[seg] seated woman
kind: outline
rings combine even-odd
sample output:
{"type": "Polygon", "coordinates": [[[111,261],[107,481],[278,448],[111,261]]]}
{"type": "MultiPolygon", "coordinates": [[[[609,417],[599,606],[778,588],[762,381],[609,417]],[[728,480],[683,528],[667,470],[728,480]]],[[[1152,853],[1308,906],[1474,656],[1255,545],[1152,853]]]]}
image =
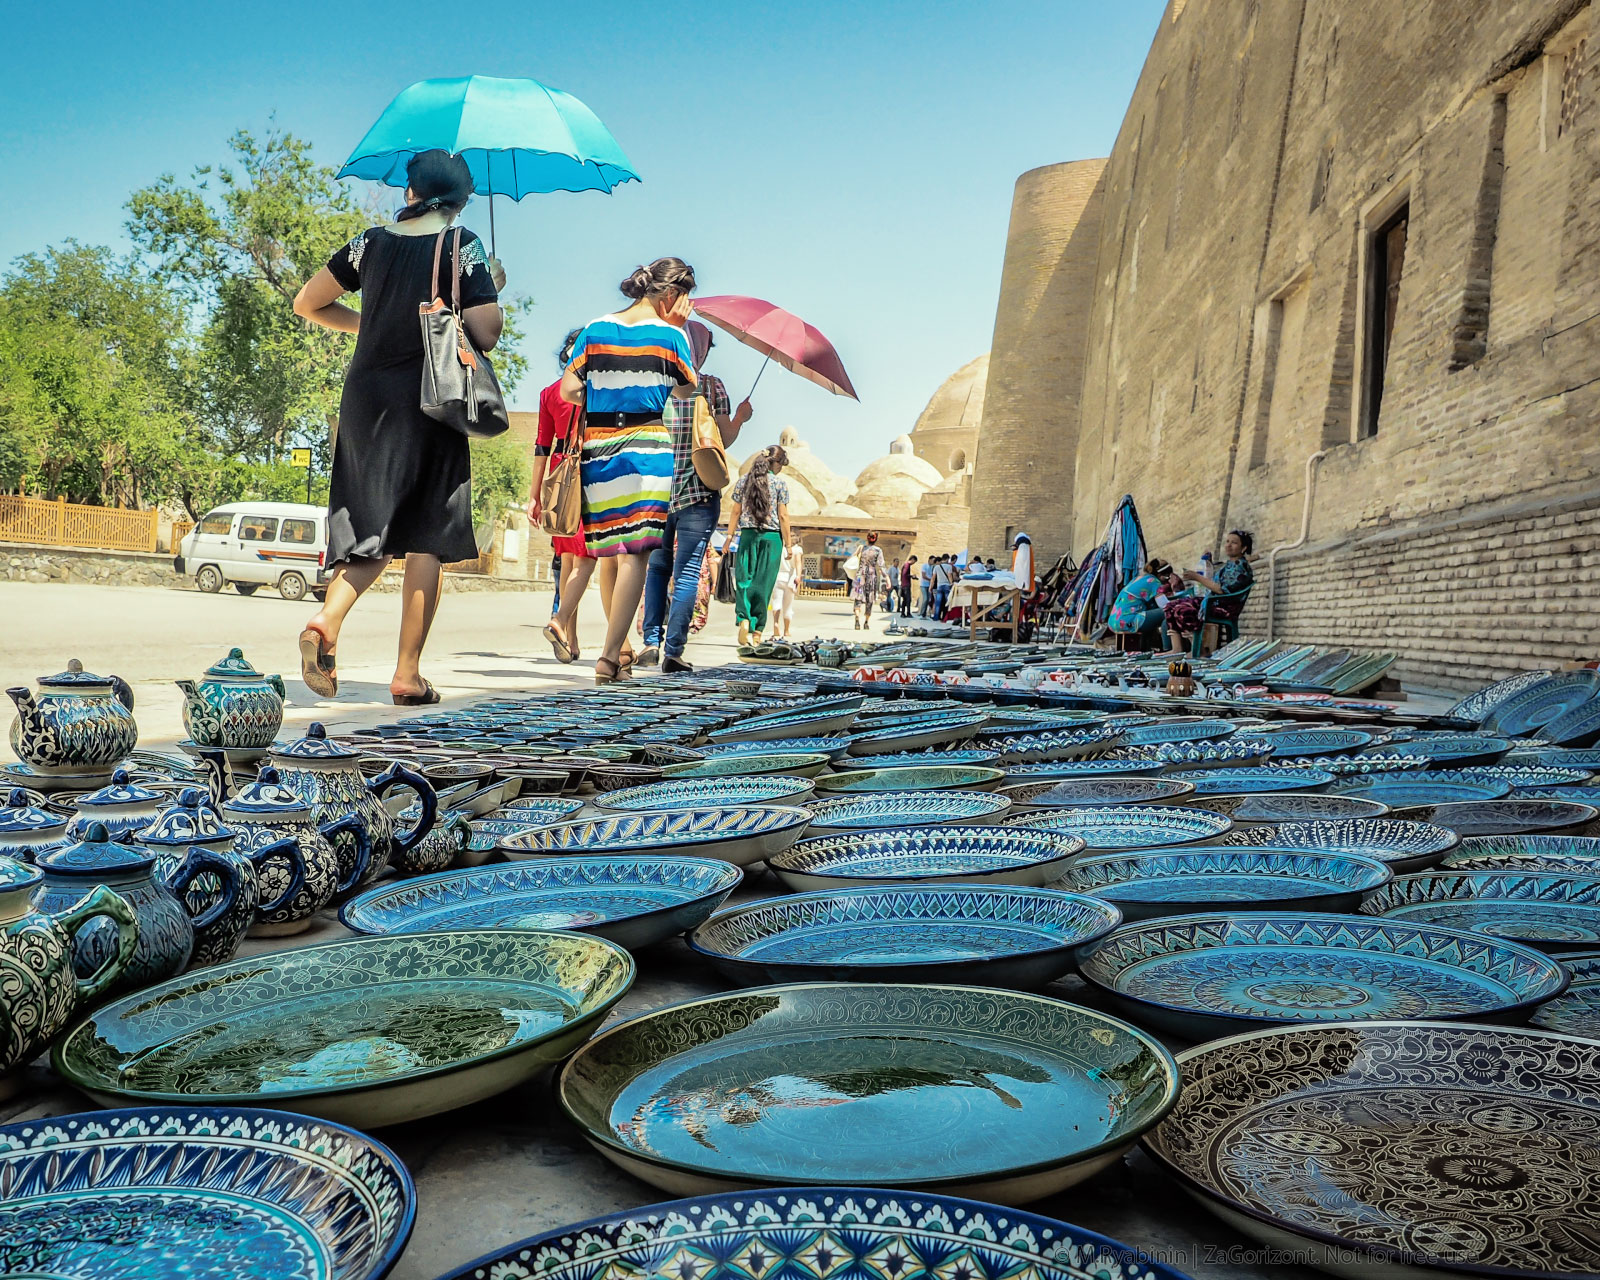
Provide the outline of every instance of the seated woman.
{"type": "Polygon", "coordinates": [[[1187,641],[1201,630],[1205,621],[1237,621],[1244,604],[1244,595],[1253,584],[1253,571],[1247,558],[1253,550],[1253,537],[1248,531],[1234,530],[1226,535],[1223,546],[1225,561],[1213,579],[1193,571],[1185,571],[1182,576],[1187,581],[1214,593],[1210,598],[1194,594],[1185,594],[1170,601],[1165,610],[1166,626],[1174,634],[1174,646],[1187,649],[1187,641]]]}
{"type": "Polygon", "coordinates": [[[1115,599],[1107,624],[1112,633],[1139,636],[1146,650],[1164,646],[1165,632],[1164,628],[1165,614],[1156,598],[1164,593],[1175,593],[1183,588],[1181,580],[1167,561],[1155,557],[1146,564],[1144,574],[1128,583],[1115,599]]]}

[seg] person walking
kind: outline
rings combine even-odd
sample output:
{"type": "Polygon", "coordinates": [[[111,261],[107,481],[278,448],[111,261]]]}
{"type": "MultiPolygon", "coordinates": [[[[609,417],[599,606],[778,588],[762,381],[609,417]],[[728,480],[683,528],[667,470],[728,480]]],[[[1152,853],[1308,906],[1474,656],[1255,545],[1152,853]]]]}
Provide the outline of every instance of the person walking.
{"type": "MultiPolygon", "coordinates": [[[[557,377],[539,395],[538,423],[527,512],[531,527],[537,528],[541,516],[540,493],[549,468],[559,466],[564,456],[581,447],[580,432],[581,410],[560,397],[561,377],[557,377]]],[[[559,661],[569,664],[581,656],[577,639],[577,610],[581,601],[574,601],[569,630],[557,621],[562,597],[569,593],[579,563],[589,557],[581,528],[572,536],[553,536],[551,540],[555,558],[555,597],[550,622],[543,630],[559,661]]],[[[557,354],[558,367],[564,373],[581,330],[570,330],[557,354]]],[[[585,570],[585,583],[592,569],[585,570]]]]}
{"type": "Polygon", "coordinates": [[[787,548],[775,582],[776,594],[771,604],[771,631],[774,638],[791,639],[794,608],[799,588],[803,584],[804,572],[804,554],[800,541],[797,537],[787,548]]]}
{"type": "Polygon", "coordinates": [[[662,545],[650,555],[644,595],[643,647],[637,659],[640,666],[660,664],[664,672],[689,672],[693,667],[683,660],[707,546],[720,518],[721,495],[702,482],[693,464],[695,399],[703,396],[725,447],[732,445],[753,413],[748,398],[730,415],[730,400],[722,380],[703,371],[704,362],[714,344],[710,328],[692,319],[686,328],[700,381],[693,396],[673,396],[664,408],[663,421],[671,434],[673,449],[672,492],[662,545]]]}
{"type": "Polygon", "coordinates": [[[902,566],[900,560],[896,560],[891,563],[886,572],[883,602],[883,610],[891,615],[896,612],[898,593],[902,566]]]}
{"type": "Polygon", "coordinates": [[[738,640],[741,647],[760,643],[780,562],[791,539],[787,510],[789,495],[788,484],[777,476],[789,459],[783,447],[773,444],[756,455],[748,472],[735,483],[730,495],[728,539],[738,536],[736,563],[738,640]]]}
{"type": "MultiPolygon", "coordinates": [[[[473,180],[465,160],[441,149],[417,153],[407,165],[406,203],[393,224],[365,229],[336,251],[293,299],[294,314],[321,327],[357,335],[341,397],[332,464],[327,559],[333,570],[323,605],[299,634],[302,680],[321,698],[338,694],[336,654],[342,624],[355,603],[396,556],[405,559],[397,665],[388,690],[396,706],[438,703],[440,694],[420,673],[421,656],[440,598],[443,564],[477,557],[471,502],[471,463],[466,437],[421,412],[420,391],[425,354],[417,313],[421,307],[452,292],[448,277],[455,254],[440,252],[472,192],[473,180]],[[360,312],[339,300],[352,291],[364,294],[360,312]]],[[[496,346],[504,323],[498,300],[506,275],[473,232],[461,228],[455,289],[464,329],[480,352],[496,346]]]]}
{"type": "Polygon", "coordinates": [[[860,554],[860,562],[851,589],[855,629],[860,630],[869,627],[874,605],[880,595],[887,575],[883,551],[877,544],[879,535],[874,531],[867,534],[867,545],[860,554]]]}
{"type": "Polygon", "coordinates": [[[563,605],[552,625],[560,636],[575,636],[575,609],[598,559],[614,567],[602,571],[602,600],[607,616],[606,638],[594,668],[597,685],[625,677],[624,644],[644,589],[648,558],[662,543],[672,489],[672,440],[661,418],[673,393],[692,392],[698,380],[685,330],[696,280],[691,266],[676,257],[664,257],[637,268],[618,287],[632,303],[622,311],[594,319],[578,336],[559,391],[566,403],[587,406],[581,456],[584,537],[588,558],[580,560],[563,588],[563,605]]]}
{"type": "Polygon", "coordinates": [[[946,610],[949,593],[954,581],[954,557],[950,555],[941,555],[936,561],[934,579],[934,598],[932,618],[936,621],[943,620],[946,610]]]}
{"type": "Polygon", "coordinates": [[[934,556],[922,565],[919,576],[920,580],[920,597],[918,608],[920,617],[929,617],[932,605],[932,593],[934,568],[938,560],[938,556],[934,556]]]}
{"type": "Polygon", "coordinates": [[[911,612],[913,583],[916,573],[914,568],[919,558],[913,554],[901,566],[900,575],[899,616],[909,617],[911,612]]]}

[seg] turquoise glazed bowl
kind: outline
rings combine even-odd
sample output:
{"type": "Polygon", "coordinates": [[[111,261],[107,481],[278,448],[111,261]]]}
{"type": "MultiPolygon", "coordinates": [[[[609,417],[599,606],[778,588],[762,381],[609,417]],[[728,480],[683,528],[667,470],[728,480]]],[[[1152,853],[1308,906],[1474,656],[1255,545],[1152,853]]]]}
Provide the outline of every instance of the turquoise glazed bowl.
{"type": "Polygon", "coordinates": [[[559,823],[502,839],[500,849],[511,860],[562,855],[606,856],[685,853],[713,857],[740,866],[764,860],[789,847],[805,833],[812,816],[803,807],[769,806],[704,808],[618,814],[559,823]]]}
{"type": "Polygon", "coordinates": [[[1388,887],[1372,895],[1362,906],[1362,913],[1417,924],[1432,924],[1463,929],[1549,951],[1569,950],[1600,946],[1600,876],[1552,874],[1522,870],[1456,871],[1439,870],[1397,877],[1388,887]]]}
{"type": "Polygon", "coordinates": [[[1454,870],[1507,870],[1600,876],[1600,837],[1525,834],[1508,836],[1475,836],[1464,839],[1440,864],[1443,868],[1454,870]]]}
{"type": "Polygon", "coordinates": [[[765,754],[755,753],[720,757],[665,766],[664,772],[670,778],[717,778],[777,775],[796,777],[812,777],[828,768],[830,757],[824,753],[773,752],[765,754]]]}
{"type": "Polygon", "coordinates": [[[1001,820],[1005,826],[1024,829],[1059,831],[1082,838],[1089,850],[1146,849],[1192,844],[1225,836],[1233,827],[1230,818],[1204,809],[1161,805],[1126,805],[1035,810],[1001,820]]]}
{"type": "Polygon", "coordinates": [[[832,773],[816,778],[815,788],[821,794],[867,794],[890,791],[942,790],[994,790],[1005,778],[1001,769],[975,765],[935,765],[918,767],[864,768],[832,773]]]}
{"type": "Polygon", "coordinates": [[[595,1147],[625,1171],[669,1190],[702,1194],[723,1188],[856,1182],[981,1194],[1000,1202],[1034,1200],[1069,1186],[1111,1164],[1172,1106],[1178,1091],[1177,1066],[1154,1037],[1107,1015],[1041,996],[978,987],[821,983],[761,988],[705,998],[647,1013],[613,1027],[573,1057],[561,1073],[557,1092],[563,1108],[595,1147]]]}
{"type": "Polygon", "coordinates": [[[594,797],[596,808],[621,811],[656,811],[705,808],[713,806],[795,805],[813,797],[813,785],[809,779],[773,776],[762,778],[725,778],[677,779],[616,790],[594,797]]]}
{"type": "Polygon", "coordinates": [[[1289,822],[1249,829],[1244,833],[1251,844],[1276,848],[1331,853],[1353,854],[1385,862],[1395,874],[1406,874],[1434,866],[1459,843],[1460,837],[1447,827],[1404,819],[1383,818],[1366,820],[1333,820],[1289,822]]]}
{"type": "Polygon", "coordinates": [[[804,840],[769,860],[769,865],[793,891],[806,891],[900,883],[957,882],[988,882],[1040,886],[1054,878],[1067,861],[1084,851],[1084,840],[1058,831],[1030,831],[1001,826],[968,825],[911,827],[832,835],[804,840]]]}
{"type": "Polygon", "coordinates": [[[1010,801],[1002,795],[979,791],[892,791],[866,795],[847,795],[817,800],[807,806],[812,816],[811,831],[840,830],[871,830],[911,826],[991,823],[1010,810],[1010,801]]]}

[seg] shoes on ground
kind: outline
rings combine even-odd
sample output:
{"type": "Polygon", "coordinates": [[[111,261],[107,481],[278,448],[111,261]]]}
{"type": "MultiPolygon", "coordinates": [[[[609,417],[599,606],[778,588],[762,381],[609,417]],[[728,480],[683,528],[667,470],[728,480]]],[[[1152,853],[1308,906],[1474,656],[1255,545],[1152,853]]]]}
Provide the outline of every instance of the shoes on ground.
{"type": "Polygon", "coordinates": [[[635,665],[643,667],[648,666],[655,666],[661,663],[662,659],[661,651],[657,645],[647,645],[636,654],[635,665]]]}
{"type": "Polygon", "coordinates": [[[689,673],[694,672],[694,667],[689,663],[680,659],[665,655],[661,660],[661,669],[664,674],[689,673]]]}

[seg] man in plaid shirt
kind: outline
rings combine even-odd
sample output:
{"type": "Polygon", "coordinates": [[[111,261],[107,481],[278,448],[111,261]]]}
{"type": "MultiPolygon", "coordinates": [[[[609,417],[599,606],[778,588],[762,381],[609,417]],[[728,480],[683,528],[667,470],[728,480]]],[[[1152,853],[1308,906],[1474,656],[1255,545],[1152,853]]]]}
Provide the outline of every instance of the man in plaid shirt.
{"type": "MultiPolygon", "coordinates": [[[[659,663],[665,673],[693,670],[683,658],[707,547],[720,518],[721,495],[702,483],[693,465],[694,398],[670,398],[661,416],[673,440],[674,460],[670,506],[662,545],[650,555],[644,597],[644,648],[635,659],[638,666],[659,663]]],[[[731,446],[753,412],[747,397],[730,416],[730,399],[721,379],[701,371],[696,395],[704,395],[725,447],[731,446]]],[[[710,328],[692,319],[687,326],[697,370],[701,368],[713,344],[710,328]]]]}

